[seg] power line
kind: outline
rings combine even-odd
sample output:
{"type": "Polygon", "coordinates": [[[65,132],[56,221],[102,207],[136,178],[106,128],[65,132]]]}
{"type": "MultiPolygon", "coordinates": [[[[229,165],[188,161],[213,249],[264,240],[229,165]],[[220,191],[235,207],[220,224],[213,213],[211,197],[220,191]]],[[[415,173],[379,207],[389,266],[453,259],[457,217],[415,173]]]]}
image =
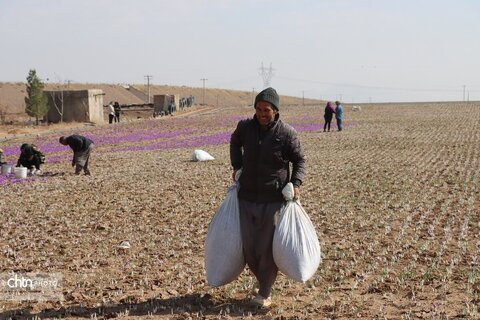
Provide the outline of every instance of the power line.
{"type": "MultiPolygon", "coordinates": [[[[433,89],[419,88],[397,87],[391,87],[371,85],[367,85],[346,83],[336,83],[313,80],[285,77],[277,76],[278,78],[290,81],[312,83],[317,84],[321,84],[333,86],[346,87],[351,87],[373,89],[387,90],[398,91],[404,91],[427,92],[459,92],[459,89],[433,89]]],[[[480,90],[468,90],[471,92],[480,92],[480,90]]]]}

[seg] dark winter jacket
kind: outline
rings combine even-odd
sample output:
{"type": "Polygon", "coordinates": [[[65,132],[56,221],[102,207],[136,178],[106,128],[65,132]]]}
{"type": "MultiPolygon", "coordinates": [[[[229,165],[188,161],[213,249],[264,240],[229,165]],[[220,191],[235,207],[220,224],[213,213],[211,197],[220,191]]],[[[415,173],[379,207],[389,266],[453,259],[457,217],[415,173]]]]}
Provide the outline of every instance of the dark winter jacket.
{"type": "Polygon", "coordinates": [[[22,144],[21,148],[21,153],[19,158],[17,162],[17,167],[18,167],[22,166],[27,168],[30,169],[34,167],[39,170],[40,170],[40,166],[42,162],[41,159],[41,155],[35,147],[29,144],[22,144]]]}
{"type": "Polygon", "coordinates": [[[118,102],[115,102],[114,106],[114,110],[116,115],[120,115],[121,109],[121,107],[118,102]]]}
{"type": "Polygon", "coordinates": [[[324,117],[326,119],[332,119],[333,117],[334,112],[335,114],[335,109],[332,102],[327,102],[327,104],[325,108],[324,117]]]}
{"type": "Polygon", "coordinates": [[[88,149],[88,148],[93,142],[89,139],[83,136],[77,135],[71,135],[66,138],[67,143],[74,152],[84,151],[88,149]]]}
{"type": "Polygon", "coordinates": [[[240,199],[259,203],[283,201],[282,189],[288,182],[292,182],[295,186],[301,186],[305,172],[305,157],[295,130],[290,126],[282,122],[277,115],[266,131],[262,131],[256,117],[240,121],[231,137],[230,146],[230,154],[232,167],[237,170],[242,168],[242,173],[239,180],[240,186],[238,195],[240,199]],[[289,162],[292,162],[292,174],[290,178],[289,162]]]}

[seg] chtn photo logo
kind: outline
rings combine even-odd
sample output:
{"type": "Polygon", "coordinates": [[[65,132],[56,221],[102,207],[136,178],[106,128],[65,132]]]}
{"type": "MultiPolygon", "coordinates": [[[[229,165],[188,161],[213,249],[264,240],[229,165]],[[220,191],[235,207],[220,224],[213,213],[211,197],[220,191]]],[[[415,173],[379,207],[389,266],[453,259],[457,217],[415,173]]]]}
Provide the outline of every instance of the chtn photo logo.
{"type": "Polygon", "coordinates": [[[17,288],[28,288],[32,290],[33,290],[33,280],[29,278],[27,278],[22,275],[20,275],[14,274],[12,277],[7,280],[7,286],[12,289],[17,288]]]}
{"type": "Polygon", "coordinates": [[[62,291],[63,279],[62,274],[58,273],[40,273],[34,272],[22,273],[11,272],[7,273],[0,273],[0,301],[10,300],[11,301],[61,301],[64,299],[62,291]]]}

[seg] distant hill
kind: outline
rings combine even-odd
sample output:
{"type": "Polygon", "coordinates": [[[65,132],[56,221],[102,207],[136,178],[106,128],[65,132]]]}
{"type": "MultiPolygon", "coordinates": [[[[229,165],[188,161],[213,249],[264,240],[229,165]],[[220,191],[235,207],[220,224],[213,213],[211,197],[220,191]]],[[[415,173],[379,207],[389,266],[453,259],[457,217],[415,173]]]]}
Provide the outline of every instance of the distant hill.
{"type": "MultiPolygon", "coordinates": [[[[91,84],[71,83],[68,85],[50,83],[46,85],[45,90],[72,90],[101,89],[105,94],[104,101],[105,106],[110,101],[117,101],[121,104],[139,104],[146,103],[148,98],[146,85],[97,84],[91,84]]],[[[26,83],[18,82],[13,83],[9,82],[0,82],[0,112],[4,112],[7,117],[26,117],[24,110],[24,99],[26,95],[26,83]]],[[[205,90],[205,104],[212,106],[244,106],[252,104],[252,92],[211,88],[205,90]]],[[[194,96],[196,104],[203,104],[203,88],[197,88],[182,86],[150,85],[150,96],[161,94],[174,94],[183,97],[194,96]]],[[[284,105],[300,105],[304,102],[306,105],[321,104],[320,100],[304,99],[297,97],[285,96],[281,96],[281,103],[284,105]]]]}

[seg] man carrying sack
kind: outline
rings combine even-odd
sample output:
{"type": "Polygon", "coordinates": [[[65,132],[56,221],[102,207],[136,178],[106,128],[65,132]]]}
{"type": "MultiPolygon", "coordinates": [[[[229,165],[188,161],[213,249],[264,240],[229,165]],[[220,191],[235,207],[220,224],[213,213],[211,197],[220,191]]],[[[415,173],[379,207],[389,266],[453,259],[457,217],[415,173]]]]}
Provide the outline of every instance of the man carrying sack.
{"type": "Polygon", "coordinates": [[[253,118],[240,121],[231,137],[230,146],[230,156],[233,169],[233,178],[238,169],[242,168],[242,173],[239,179],[239,189],[238,193],[240,216],[240,223],[244,255],[246,262],[258,281],[258,293],[251,303],[261,307],[268,307],[271,303],[271,290],[277,276],[278,270],[273,258],[272,249],[272,244],[275,227],[275,218],[279,213],[284,201],[282,190],[288,182],[293,182],[295,199],[299,198],[301,185],[305,174],[305,157],[295,130],[280,120],[279,109],[280,105],[278,93],[272,88],[267,88],[258,94],[255,99],[255,114],[253,118]],[[292,173],[290,178],[289,163],[292,163],[292,173]]]}

